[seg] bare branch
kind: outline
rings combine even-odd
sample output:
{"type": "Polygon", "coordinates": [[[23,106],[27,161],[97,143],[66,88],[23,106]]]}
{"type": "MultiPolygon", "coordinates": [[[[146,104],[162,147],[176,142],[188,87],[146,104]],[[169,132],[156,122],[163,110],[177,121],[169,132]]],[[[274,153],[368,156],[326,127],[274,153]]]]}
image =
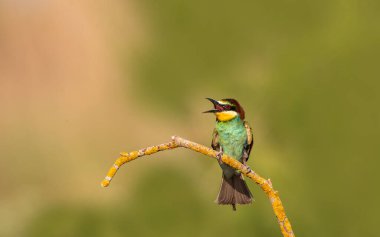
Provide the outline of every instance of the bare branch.
{"type": "MultiPolygon", "coordinates": [[[[279,196],[278,191],[273,190],[272,182],[263,178],[258,174],[250,169],[248,166],[244,165],[235,159],[225,154],[224,153],[221,160],[226,164],[239,171],[259,185],[269,198],[274,212],[276,216],[282,233],[284,237],[295,237],[290,222],[285,213],[285,211],[279,196]]],[[[202,145],[182,138],[174,135],[171,142],[166,143],[126,153],[121,153],[121,155],[110,169],[105,178],[101,183],[102,187],[107,187],[119,168],[124,164],[139,157],[152,154],[161,151],[173,149],[179,147],[184,147],[216,159],[219,152],[202,145]]]]}

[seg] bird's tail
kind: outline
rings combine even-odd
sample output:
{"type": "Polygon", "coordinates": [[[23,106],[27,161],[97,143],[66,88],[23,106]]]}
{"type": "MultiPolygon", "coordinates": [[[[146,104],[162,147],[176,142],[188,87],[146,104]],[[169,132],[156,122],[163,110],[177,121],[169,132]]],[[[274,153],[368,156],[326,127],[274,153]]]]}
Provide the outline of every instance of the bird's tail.
{"type": "Polygon", "coordinates": [[[227,178],[223,175],[221,187],[216,201],[218,204],[225,205],[232,205],[234,211],[235,209],[236,211],[236,204],[250,204],[252,201],[253,196],[252,195],[246,183],[243,178],[242,174],[234,174],[231,178],[227,178]]]}

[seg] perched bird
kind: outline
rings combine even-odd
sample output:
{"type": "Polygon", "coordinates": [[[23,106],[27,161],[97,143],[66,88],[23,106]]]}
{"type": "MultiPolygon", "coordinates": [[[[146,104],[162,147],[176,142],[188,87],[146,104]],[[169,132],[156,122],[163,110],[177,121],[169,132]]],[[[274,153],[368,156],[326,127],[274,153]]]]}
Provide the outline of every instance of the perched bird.
{"type": "Polygon", "coordinates": [[[205,98],[214,104],[214,109],[203,112],[206,113],[214,113],[216,117],[216,126],[213,133],[212,143],[211,145],[213,149],[219,151],[218,157],[220,166],[223,171],[222,178],[222,182],[216,202],[223,205],[232,205],[234,211],[236,208],[236,204],[250,204],[253,197],[241,173],[232,168],[221,161],[222,154],[226,154],[240,161],[245,165],[249,157],[253,144],[253,136],[251,128],[245,120],[245,112],[236,99],[224,99],[217,101],[210,98],[205,98]]]}

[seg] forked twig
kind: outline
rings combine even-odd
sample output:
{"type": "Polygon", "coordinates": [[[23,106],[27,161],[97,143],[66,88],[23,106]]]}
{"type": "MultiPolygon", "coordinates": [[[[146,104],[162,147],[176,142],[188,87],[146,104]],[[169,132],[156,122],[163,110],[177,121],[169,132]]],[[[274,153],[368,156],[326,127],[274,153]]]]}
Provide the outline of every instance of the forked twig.
{"type": "MultiPolygon", "coordinates": [[[[118,158],[110,169],[105,178],[101,183],[102,187],[107,187],[119,168],[124,164],[139,157],[152,154],[161,151],[173,149],[179,147],[184,147],[216,159],[219,152],[202,145],[182,138],[177,136],[173,136],[170,142],[134,151],[127,153],[121,153],[119,158],[118,158]]],[[[274,190],[270,179],[267,180],[263,178],[255,172],[235,159],[225,154],[224,153],[221,160],[226,164],[239,171],[246,176],[251,179],[257,184],[258,184],[268,197],[278,221],[282,233],[284,237],[295,237],[290,222],[285,213],[285,211],[279,196],[278,192],[274,190]]]]}

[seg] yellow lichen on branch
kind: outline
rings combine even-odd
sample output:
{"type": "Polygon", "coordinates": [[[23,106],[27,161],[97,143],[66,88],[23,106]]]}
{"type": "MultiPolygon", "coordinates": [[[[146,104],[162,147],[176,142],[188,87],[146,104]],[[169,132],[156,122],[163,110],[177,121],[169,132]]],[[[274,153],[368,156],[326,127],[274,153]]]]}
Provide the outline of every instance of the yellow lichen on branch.
{"type": "Polygon", "coordinates": [[[106,177],[105,177],[101,183],[101,187],[105,187],[109,186],[110,182],[113,178],[115,175],[117,171],[122,165],[135,159],[142,156],[149,155],[161,151],[171,149],[178,147],[173,140],[170,142],[166,143],[141,149],[137,151],[133,151],[128,153],[124,152],[120,153],[120,156],[109,170],[106,177]]]}
{"type": "MultiPolygon", "coordinates": [[[[284,237],[295,237],[290,222],[285,213],[285,211],[277,191],[274,190],[270,179],[265,179],[252,170],[247,166],[241,163],[235,159],[223,153],[221,160],[226,164],[239,171],[246,176],[251,179],[257,184],[258,184],[268,197],[271,203],[272,207],[277,219],[282,233],[284,237]]],[[[216,159],[219,152],[197,143],[173,135],[171,142],[134,151],[127,153],[121,153],[121,155],[110,169],[105,178],[101,183],[102,187],[107,187],[119,168],[124,164],[137,158],[143,156],[152,154],[161,151],[182,147],[190,149],[216,159]]]]}

